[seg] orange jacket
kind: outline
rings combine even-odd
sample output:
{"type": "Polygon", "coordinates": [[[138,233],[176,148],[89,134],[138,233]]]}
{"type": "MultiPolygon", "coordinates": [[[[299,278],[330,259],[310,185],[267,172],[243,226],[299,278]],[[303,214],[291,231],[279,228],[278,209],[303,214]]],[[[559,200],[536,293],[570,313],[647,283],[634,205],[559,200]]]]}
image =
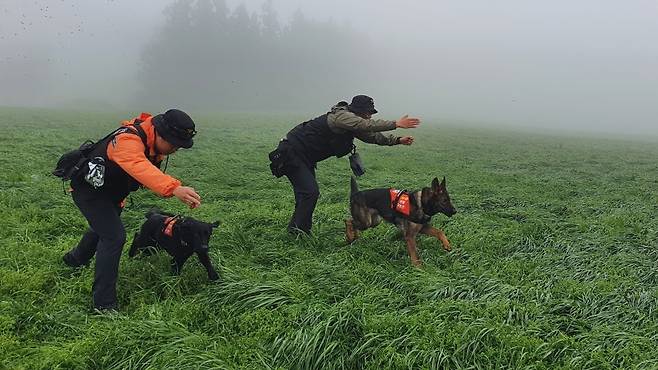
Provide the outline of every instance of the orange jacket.
{"type": "Polygon", "coordinates": [[[150,161],[145,154],[146,150],[140,136],[129,133],[123,133],[116,136],[107,146],[107,158],[114,162],[133,178],[141,184],[159,195],[166,197],[172,196],[174,190],[181,185],[181,181],[162,172],[154,163],[159,163],[164,159],[164,155],[157,154],[155,150],[155,128],[151,122],[152,116],[148,113],[143,113],[137,118],[122,122],[123,127],[131,125],[138,119],[143,121],[140,126],[146,134],[147,138],[147,144],[150,161]]]}

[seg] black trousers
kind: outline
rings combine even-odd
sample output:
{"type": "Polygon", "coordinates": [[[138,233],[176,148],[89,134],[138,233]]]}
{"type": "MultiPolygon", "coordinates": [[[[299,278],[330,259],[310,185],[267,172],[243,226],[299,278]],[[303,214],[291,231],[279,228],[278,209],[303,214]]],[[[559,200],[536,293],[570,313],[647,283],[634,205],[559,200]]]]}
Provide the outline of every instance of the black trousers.
{"type": "Polygon", "coordinates": [[[286,175],[293,187],[295,198],[295,209],[288,225],[288,232],[296,232],[300,230],[306,233],[310,233],[312,225],[312,216],[319,197],[319,187],[315,177],[315,168],[298,159],[294,161],[295,165],[286,169],[286,175]]]}
{"type": "Polygon", "coordinates": [[[88,222],[89,228],[75,248],[69,252],[76,262],[81,265],[88,264],[96,254],[95,276],[92,288],[94,308],[115,308],[117,304],[116,284],[118,276],[119,263],[123,246],[126,240],[126,233],[120,218],[122,208],[118,203],[107,198],[81,189],[72,192],[74,202],[88,222]]]}

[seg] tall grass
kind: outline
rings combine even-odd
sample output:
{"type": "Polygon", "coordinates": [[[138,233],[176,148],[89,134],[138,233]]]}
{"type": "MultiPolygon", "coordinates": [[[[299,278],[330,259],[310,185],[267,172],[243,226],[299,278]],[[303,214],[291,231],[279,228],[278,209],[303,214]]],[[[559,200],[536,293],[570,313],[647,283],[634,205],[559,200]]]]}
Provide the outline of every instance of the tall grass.
{"type": "Polygon", "coordinates": [[[502,131],[448,127],[428,123],[414,133],[418,141],[411,147],[381,147],[358,145],[369,171],[358,181],[362,188],[388,186],[413,189],[428,185],[432,177],[446,175],[448,188],[459,213],[452,218],[436,217],[433,224],[444,229],[455,250],[446,254],[435,239],[423,236],[418,240],[424,268],[413,269],[398,231],[387,224],[368,231],[352,246],[345,245],[343,231],[350,175],[346,159],[334,159],[321,163],[317,171],[322,195],[316,212],[313,236],[296,238],[285,232],[294,199],[288,182],[271,178],[267,166],[267,152],[295,121],[265,116],[225,115],[198,117],[199,133],[194,149],[181,151],[171,158],[168,172],[200,191],[204,204],[192,212],[173,200],[160,199],[146,191],[136,192],[122,216],[130,237],[142,223],[144,212],[154,206],[209,221],[222,221],[211,242],[211,253],[224,279],[212,284],[200,264],[191,258],[180,276],[170,276],[168,258],[164,253],[134,259],[122,258],[118,285],[121,310],[117,316],[95,316],[90,312],[93,266],[72,272],[60,262],[61,255],[75,244],[87,225],[56,179],[48,175],[58,155],[85,139],[101,137],[127,115],[2,108],[0,112],[0,309],[0,368],[23,369],[298,368],[555,369],[658,368],[658,160],[656,145],[607,139],[536,136],[502,131]]]}

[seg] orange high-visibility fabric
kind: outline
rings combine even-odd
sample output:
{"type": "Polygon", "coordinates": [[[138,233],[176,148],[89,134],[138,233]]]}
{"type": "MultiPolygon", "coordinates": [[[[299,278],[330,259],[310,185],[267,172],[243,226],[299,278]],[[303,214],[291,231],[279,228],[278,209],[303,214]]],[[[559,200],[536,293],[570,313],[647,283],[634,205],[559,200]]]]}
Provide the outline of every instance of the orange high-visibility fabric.
{"type": "MultiPolygon", "coordinates": [[[[181,186],[181,181],[164,173],[149,160],[145,154],[146,149],[140,137],[130,133],[123,133],[116,136],[109,144],[107,148],[107,158],[115,163],[119,166],[127,173],[141,184],[155,193],[164,197],[172,197],[174,189],[181,186]]],[[[155,148],[155,128],[152,123],[152,116],[147,113],[142,113],[138,119],[144,121],[139,125],[146,132],[148,152],[150,157],[156,157],[155,148]]],[[[133,124],[136,119],[123,122],[123,126],[129,126],[133,124]]],[[[160,162],[165,157],[162,155],[158,155],[155,161],[160,162]]]]}
{"type": "Polygon", "coordinates": [[[173,228],[177,220],[175,217],[168,217],[165,221],[165,228],[163,232],[164,234],[165,235],[169,237],[173,237],[173,228]]]}
{"type": "Polygon", "coordinates": [[[401,190],[393,189],[389,189],[390,194],[391,208],[396,211],[406,216],[410,216],[410,201],[408,193],[405,193],[401,190]],[[400,195],[398,194],[403,193],[400,195]]]}

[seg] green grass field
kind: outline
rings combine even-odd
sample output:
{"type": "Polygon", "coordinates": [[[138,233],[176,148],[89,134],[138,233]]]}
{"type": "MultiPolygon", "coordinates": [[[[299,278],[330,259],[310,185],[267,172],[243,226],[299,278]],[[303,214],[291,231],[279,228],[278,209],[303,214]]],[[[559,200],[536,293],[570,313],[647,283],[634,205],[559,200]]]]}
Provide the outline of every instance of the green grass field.
{"type": "Polygon", "coordinates": [[[134,193],[122,217],[129,233],[128,246],[145,213],[152,206],[222,224],[211,240],[211,254],[222,275],[222,283],[210,284],[199,261],[191,258],[180,277],[170,276],[167,253],[129,260],[125,246],[118,285],[121,313],[107,317],[90,313],[93,267],[74,272],[61,263],[61,256],[77,242],[87,224],[50,172],[59,155],[89,138],[98,139],[132,114],[103,114],[3,108],[0,117],[0,369],[41,369],[372,368],[556,369],[658,368],[658,150],[655,143],[579,137],[536,136],[508,131],[447,127],[428,122],[412,133],[418,139],[412,147],[359,146],[368,171],[359,181],[361,188],[394,186],[411,189],[427,186],[433,177],[445,175],[453,203],[460,212],[452,218],[436,216],[432,224],[445,230],[454,247],[451,253],[444,252],[437,240],[422,236],[418,247],[425,264],[422,269],[412,269],[404,243],[390,224],[368,231],[351,247],[344,244],[343,221],[346,217],[350,173],[346,159],[331,159],[319,164],[318,177],[322,193],[315,216],[314,236],[297,240],[285,232],[294,198],[288,181],[270,176],[266,154],[295,122],[279,116],[229,114],[197,118],[199,133],[194,149],[179,152],[170,159],[168,172],[199,190],[204,205],[190,212],[174,199],[161,199],[145,190],[134,193]]]}

